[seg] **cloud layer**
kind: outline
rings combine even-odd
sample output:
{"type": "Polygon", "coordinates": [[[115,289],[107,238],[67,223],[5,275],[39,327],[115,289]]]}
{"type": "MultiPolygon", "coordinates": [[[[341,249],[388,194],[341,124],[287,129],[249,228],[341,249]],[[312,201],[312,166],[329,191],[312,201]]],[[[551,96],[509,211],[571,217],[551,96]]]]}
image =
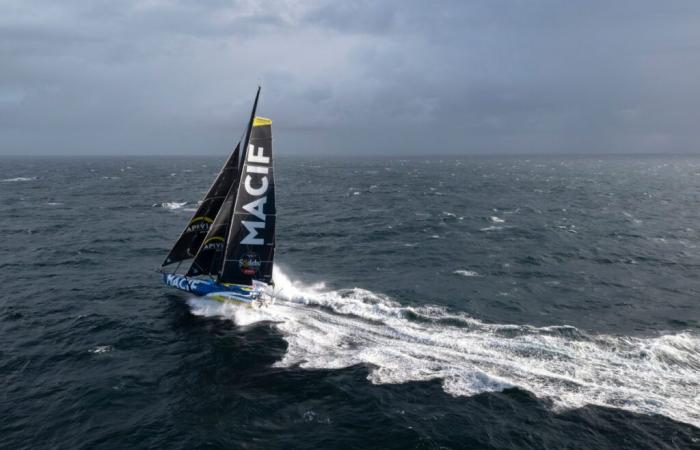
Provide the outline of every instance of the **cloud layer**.
{"type": "Polygon", "coordinates": [[[240,135],[258,81],[264,88],[259,112],[274,119],[278,151],[289,154],[395,154],[700,152],[700,4],[694,1],[665,2],[636,0],[570,2],[549,0],[403,1],[257,1],[193,0],[89,1],[5,0],[0,18],[0,154],[226,154],[240,135]]]}

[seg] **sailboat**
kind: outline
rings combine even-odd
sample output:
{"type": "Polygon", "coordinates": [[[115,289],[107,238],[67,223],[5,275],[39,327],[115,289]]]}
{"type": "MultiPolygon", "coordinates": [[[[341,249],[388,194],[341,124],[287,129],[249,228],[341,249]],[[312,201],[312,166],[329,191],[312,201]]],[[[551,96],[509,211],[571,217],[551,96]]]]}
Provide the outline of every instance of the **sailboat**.
{"type": "Polygon", "coordinates": [[[249,121],[246,128],[245,136],[229,157],[199,206],[162,264],[161,271],[166,285],[197,295],[220,301],[255,305],[264,300],[268,289],[272,284],[272,274],[275,244],[275,223],[276,217],[273,169],[271,119],[255,116],[260,92],[258,87],[249,121]],[[182,262],[191,260],[188,270],[182,274],[178,272],[182,262]],[[177,263],[177,267],[171,271],[165,268],[177,263]]]}

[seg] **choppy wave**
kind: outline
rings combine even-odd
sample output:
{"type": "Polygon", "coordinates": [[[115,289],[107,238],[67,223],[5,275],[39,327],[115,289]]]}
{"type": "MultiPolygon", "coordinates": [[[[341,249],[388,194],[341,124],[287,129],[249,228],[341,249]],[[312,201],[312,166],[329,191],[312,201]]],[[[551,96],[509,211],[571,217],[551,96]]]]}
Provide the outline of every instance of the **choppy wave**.
{"type": "Polygon", "coordinates": [[[91,353],[99,354],[102,353],[107,353],[112,351],[112,346],[108,345],[104,345],[102,346],[98,346],[95,348],[88,351],[91,353]]]}
{"type": "Polygon", "coordinates": [[[491,231],[498,231],[504,229],[504,227],[498,226],[490,226],[481,228],[480,227],[480,231],[488,232],[491,231]]]}
{"type": "Polygon", "coordinates": [[[481,275],[478,272],[470,270],[461,269],[459,270],[454,270],[453,274],[462,276],[467,277],[477,277],[481,275]]]}
{"type": "Polygon", "coordinates": [[[197,299],[189,301],[194,314],[226,317],[241,325],[273,320],[288,344],[287,354],[276,364],[281,367],[298,366],[311,369],[342,368],[358,364],[370,366],[369,381],[378,384],[440,379],[445,392],[457,396],[466,396],[518,386],[550,400],[555,408],[575,408],[590,404],[619,408],[644,414],[659,414],[700,427],[700,338],[690,332],[647,338],[589,334],[570,326],[537,327],[503,324],[487,324],[461,313],[434,306],[411,307],[402,305],[383,295],[361,289],[327,290],[321,285],[307,287],[290,281],[284,273],[275,272],[277,303],[265,309],[248,309],[197,299]]]}
{"type": "Polygon", "coordinates": [[[152,205],[157,207],[157,206],[161,207],[165,209],[175,210],[183,208],[188,203],[186,202],[163,202],[159,204],[156,204],[152,205]]]}
{"type": "Polygon", "coordinates": [[[0,180],[0,182],[21,182],[32,181],[37,179],[37,177],[17,177],[13,178],[9,178],[0,180]]]}

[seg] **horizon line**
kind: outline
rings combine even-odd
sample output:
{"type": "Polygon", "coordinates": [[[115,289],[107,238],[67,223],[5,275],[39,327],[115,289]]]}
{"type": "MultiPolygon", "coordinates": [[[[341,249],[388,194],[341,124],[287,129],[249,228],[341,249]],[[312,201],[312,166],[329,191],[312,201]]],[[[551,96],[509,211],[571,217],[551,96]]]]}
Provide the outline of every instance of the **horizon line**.
{"type": "MultiPolygon", "coordinates": [[[[576,152],[525,152],[521,153],[511,152],[479,152],[462,154],[456,153],[435,153],[431,154],[413,153],[402,154],[382,153],[362,154],[352,153],[331,153],[327,154],[311,152],[305,153],[284,153],[275,155],[276,158],[291,158],[318,157],[360,159],[377,159],[394,158],[398,159],[425,158],[432,159],[443,158],[494,157],[617,157],[642,156],[646,157],[657,156],[696,156],[700,157],[700,151],[696,152],[594,152],[590,153],[576,152]]],[[[225,157],[230,153],[178,153],[174,154],[160,153],[145,154],[141,153],[103,153],[99,154],[79,153],[51,154],[43,153],[29,154],[11,153],[9,154],[0,154],[0,158],[10,158],[14,159],[23,158],[81,158],[85,157],[104,158],[152,158],[156,157],[183,158],[202,157],[206,158],[225,157]]]]}

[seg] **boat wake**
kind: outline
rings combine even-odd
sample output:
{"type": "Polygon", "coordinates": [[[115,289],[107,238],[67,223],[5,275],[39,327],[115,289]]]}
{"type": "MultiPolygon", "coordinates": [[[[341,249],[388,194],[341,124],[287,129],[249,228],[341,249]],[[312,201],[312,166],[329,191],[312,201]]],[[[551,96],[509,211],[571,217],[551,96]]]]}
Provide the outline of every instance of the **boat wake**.
{"type": "Polygon", "coordinates": [[[575,408],[590,404],[619,408],[639,413],[659,414],[700,427],[700,335],[683,333],[647,338],[588,334],[568,325],[538,328],[525,325],[487,324],[460,313],[433,306],[411,307],[401,305],[385,296],[362,289],[328,290],[321,285],[305,286],[293,282],[275,267],[276,301],[274,305],[260,309],[249,309],[198,299],[189,301],[193,314],[228,318],[240,325],[273,320],[288,344],[287,353],[276,365],[282,367],[298,366],[310,369],[329,369],[365,364],[370,368],[368,379],[376,384],[440,379],[445,392],[457,396],[466,396],[513,387],[518,387],[550,400],[555,408],[575,408]]]}

